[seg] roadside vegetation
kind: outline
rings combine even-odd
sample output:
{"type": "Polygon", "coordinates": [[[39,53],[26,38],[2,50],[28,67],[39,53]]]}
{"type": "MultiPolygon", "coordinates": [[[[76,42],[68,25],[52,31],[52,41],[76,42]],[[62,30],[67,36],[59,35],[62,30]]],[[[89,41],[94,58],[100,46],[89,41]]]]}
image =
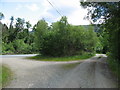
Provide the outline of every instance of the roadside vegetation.
{"type": "Polygon", "coordinates": [[[94,27],[91,25],[87,26],[88,28],[83,27],[85,26],[74,26],[68,23],[67,21],[67,17],[63,17],[60,19],[61,20],[51,24],[53,25],[49,28],[48,29],[48,25],[45,20],[39,20],[35,28],[35,44],[37,48],[38,52],[44,56],[61,57],[68,56],[81,55],[85,53],[91,54],[95,53],[96,46],[98,38],[97,37],[96,33],[94,31],[94,27]]]}
{"type": "MultiPolygon", "coordinates": [[[[62,60],[81,59],[76,56],[78,56],[82,57],[86,53],[92,55],[97,52],[98,53],[103,53],[108,55],[109,65],[115,73],[119,75],[120,70],[118,66],[117,69],[115,65],[120,66],[120,37],[120,24],[118,23],[120,20],[120,12],[119,14],[120,8],[120,2],[80,2],[80,4],[84,7],[82,8],[86,8],[90,9],[87,11],[89,11],[86,18],[90,20],[92,21],[90,22],[98,22],[98,20],[102,20],[100,22],[102,23],[98,24],[92,24],[87,26],[83,25],[75,26],[68,23],[67,18],[68,17],[63,16],[59,21],[52,23],[49,27],[47,22],[43,19],[38,21],[33,27],[32,26],[29,22],[30,21],[25,21],[25,19],[18,18],[16,19],[12,16],[11,15],[9,27],[8,26],[0,21],[0,27],[2,30],[2,54],[17,54],[38,53],[41,55],[33,57],[32,56],[33,59],[50,60],[62,60]],[[92,8],[87,8],[89,7],[94,7],[92,8]],[[32,28],[32,29],[30,32],[29,30],[32,28]]],[[[0,20],[4,19],[4,14],[0,11],[0,20]]]]}
{"type": "Polygon", "coordinates": [[[52,60],[50,59],[57,60],[70,60],[74,59],[76,60],[81,59],[85,59],[90,57],[94,55],[97,50],[99,46],[99,40],[95,31],[94,25],[88,25],[84,26],[84,25],[75,26],[68,23],[67,18],[66,16],[61,17],[61,18],[59,21],[52,23],[49,27],[48,24],[44,19],[38,21],[37,24],[34,25],[32,31],[29,31],[31,27],[31,23],[30,25],[29,21],[25,21],[25,19],[17,18],[16,21],[12,15],[10,19],[11,20],[9,28],[6,24],[3,24],[0,21],[0,23],[2,27],[2,54],[22,54],[39,53],[40,55],[33,58],[48,58],[43,60],[52,60]]]}
{"type": "Polygon", "coordinates": [[[71,56],[57,57],[45,56],[39,55],[31,57],[27,57],[27,59],[29,59],[41,61],[71,61],[82,60],[87,59],[95,55],[93,54],[84,54],[82,55],[77,55],[71,56]]]}
{"type": "Polygon", "coordinates": [[[0,65],[0,88],[4,87],[5,86],[9,83],[12,78],[12,72],[9,68],[8,66],[4,65],[0,65]]]}
{"type": "Polygon", "coordinates": [[[97,25],[98,28],[96,32],[97,32],[97,35],[99,39],[100,40],[103,47],[101,48],[103,48],[102,53],[107,53],[108,57],[108,62],[109,66],[113,72],[118,78],[119,87],[120,85],[120,57],[120,39],[119,41],[120,37],[120,23],[118,23],[120,20],[120,12],[119,14],[120,10],[120,2],[81,2],[81,5],[85,8],[89,7],[93,7],[95,9],[93,10],[94,9],[89,9],[88,16],[88,18],[92,20],[93,22],[97,22],[99,19],[103,18],[104,20],[105,21],[101,24],[97,25]]]}
{"type": "Polygon", "coordinates": [[[108,58],[107,63],[108,61],[109,67],[111,70],[114,76],[115,75],[117,77],[118,85],[119,89],[120,87],[120,64],[115,60],[111,58],[108,58]]]}
{"type": "MultiPolygon", "coordinates": [[[[4,25],[0,20],[0,29],[1,27],[2,31],[1,29],[2,33],[2,54],[25,54],[32,53],[36,53],[36,50],[34,46],[34,34],[31,30],[31,32],[29,31],[31,27],[31,23],[30,25],[29,21],[25,21],[24,19],[20,18],[16,18],[16,19],[12,16],[11,15],[10,22],[9,26],[8,27],[5,23],[4,25]]],[[[2,19],[4,18],[4,15],[0,12],[0,15],[2,14],[2,16],[0,16],[0,19],[1,20],[2,19]]]]}
{"type": "MultiPolygon", "coordinates": [[[[86,18],[90,20],[92,21],[90,22],[98,22],[98,20],[102,20],[100,22],[102,23],[98,24],[92,24],[87,26],[83,25],[75,26],[68,23],[67,18],[68,17],[63,16],[59,21],[52,23],[49,27],[47,22],[43,19],[38,21],[33,27],[32,26],[29,22],[30,21],[25,21],[25,19],[17,18],[16,19],[12,16],[11,15],[9,27],[8,26],[0,21],[0,28],[2,32],[2,54],[16,54],[39,53],[39,55],[34,57],[29,57],[29,59],[43,60],[46,61],[62,61],[79,60],[88,58],[95,54],[96,52],[99,53],[107,54],[108,58],[108,62],[109,66],[118,78],[119,81],[120,79],[120,28],[120,23],[118,23],[120,20],[120,2],[80,2],[80,3],[83,7],[84,8],[88,8],[88,13],[86,18]],[[32,28],[32,29],[30,32],[29,30],[32,28]]],[[[0,14],[0,20],[4,19],[4,15],[1,11],[0,14]]],[[[102,57],[97,57],[100,58],[102,57]]]]}

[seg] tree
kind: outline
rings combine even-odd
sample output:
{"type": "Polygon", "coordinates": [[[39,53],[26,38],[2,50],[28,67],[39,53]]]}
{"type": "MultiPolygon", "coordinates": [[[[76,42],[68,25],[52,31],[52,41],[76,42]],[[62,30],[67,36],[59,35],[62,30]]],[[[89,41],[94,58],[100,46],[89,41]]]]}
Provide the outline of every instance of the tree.
{"type": "Polygon", "coordinates": [[[20,18],[17,18],[16,21],[15,25],[13,24],[14,20],[14,18],[12,15],[10,19],[11,23],[10,21],[10,25],[8,28],[6,24],[2,24],[0,21],[0,28],[2,32],[2,39],[1,41],[3,50],[2,52],[3,54],[7,54],[22,53],[32,53],[36,52],[36,48],[34,42],[34,32],[30,32],[29,30],[31,27],[31,25],[28,20],[26,23],[25,20],[20,18]]]}
{"type": "Polygon", "coordinates": [[[27,21],[26,24],[27,29],[29,30],[32,25],[31,25],[29,21],[27,21]]]}
{"type": "Polygon", "coordinates": [[[22,31],[24,32],[21,32],[22,37],[23,36],[25,44],[26,43],[31,44],[30,38],[33,38],[31,37],[30,36],[29,29],[30,29],[32,25],[31,25],[29,21],[26,22],[26,28],[22,31]]]}
{"type": "Polygon", "coordinates": [[[1,24],[2,28],[2,42],[8,43],[9,30],[6,24],[1,24]]]}
{"type": "Polygon", "coordinates": [[[35,41],[38,51],[41,52],[41,48],[43,44],[42,45],[44,38],[42,37],[44,37],[46,30],[47,32],[48,25],[44,19],[40,20],[39,20],[36,26],[35,34],[36,38],[35,36],[35,41]]]}
{"type": "Polygon", "coordinates": [[[90,28],[86,29],[82,26],[75,26],[71,25],[67,22],[67,18],[66,17],[62,17],[60,20],[54,23],[53,22],[51,28],[48,29],[48,27],[45,21],[43,20],[41,20],[37,23],[35,32],[35,36],[36,44],[40,54],[44,55],[57,57],[64,56],[68,56],[82,54],[85,52],[87,53],[91,53],[91,55],[94,51],[95,46],[96,42],[96,35],[94,31],[93,33],[93,28],[89,27],[90,28]]]}
{"type": "Polygon", "coordinates": [[[10,19],[11,20],[10,25],[11,30],[13,28],[13,24],[14,18],[12,15],[10,19]]]}
{"type": "Polygon", "coordinates": [[[16,28],[18,32],[22,31],[24,27],[25,21],[24,19],[18,18],[15,20],[17,21],[15,25],[16,28]]]}
{"type": "Polygon", "coordinates": [[[106,33],[105,36],[107,35],[108,36],[104,38],[107,40],[110,54],[109,53],[109,57],[110,57],[114,60],[115,60],[120,63],[120,49],[119,44],[120,46],[120,39],[119,41],[120,35],[119,36],[120,32],[120,24],[118,23],[120,20],[120,12],[119,14],[120,10],[120,2],[96,2],[98,3],[92,2],[81,2],[81,5],[85,8],[90,7],[94,7],[94,10],[92,10],[90,9],[88,14],[90,15],[91,13],[91,17],[90,17],[94,22],[98,20],[99,19],[103,18],[104,19],[104,23],[100,25],[103,25],[104,28],[102,28],[103,30],[103,34],[104,32],[106,33]]]}
{"type": "Polygon", "coordinates": [[[0,13],[0,19],[1,21],[4,17],[4,15],[1,11],[0,13]]]}
{"type": "Polygon", "coordinates": [[[1,50],[2,44],[2,34],[3,28],[2,30],[3,26],[1,22],[1,21],[4,17],[4,15],[1,11],[0,13],[0,55],[2,51],[1,52],[2,48],[1,50]]]}

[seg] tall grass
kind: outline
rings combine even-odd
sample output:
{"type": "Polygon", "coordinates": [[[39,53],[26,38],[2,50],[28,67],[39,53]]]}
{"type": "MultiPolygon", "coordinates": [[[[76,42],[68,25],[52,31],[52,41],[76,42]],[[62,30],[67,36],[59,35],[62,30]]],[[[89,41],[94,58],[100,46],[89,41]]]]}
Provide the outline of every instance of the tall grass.
{"type": "Polygon", "coordinates": [[[108,58],[108,61],[109,67],[112,71],[115,76],[117,77],[118,81],[118,87],[120,87],[120,64],[117,62],[118,61],[110,58],[108,58]]]}
{"type": "Polygon", "coordinates": [[[12,77],[12,73],[10,69],[9,70],[8,66],[4,65],[0,65],[0,88],[6,86],[8,84],[12,77]]]}

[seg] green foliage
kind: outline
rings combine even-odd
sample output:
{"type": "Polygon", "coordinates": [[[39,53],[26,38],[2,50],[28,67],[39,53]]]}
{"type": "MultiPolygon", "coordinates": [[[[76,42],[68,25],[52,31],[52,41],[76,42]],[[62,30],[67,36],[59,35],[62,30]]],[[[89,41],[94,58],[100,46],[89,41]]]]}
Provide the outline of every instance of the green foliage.
{"type": "Polygon", "coordinates": [[[81,5],[86,8],[87,7],[92,7],[96,8],[93,10],[89,10],[89,12],[88,15],[90,16],[89,14],[92,14],[90,15],[92,16],[88,18],[90,18],[94,21],[96,21],[101,18],[104,17],[105,22],[99,26],[101,27],[99,28],[103,29],[99,36],[100,36],[101,34],[102,38],[100,37],[102,45],[103,45],[103,53],[109,52],[112,54],[109,54],[109,58],[110,57],[115,60],[119,63],[120,63],[120,46],[119,48],[120,42],[120,34],[119,36],[120,32],[120,23],[118,23],[120,20],[120,16],[119,18],[120,14],[119,12],[120,10],[120,2],[103,2],[105,3],[101,2],[103,3],[99,2],[98,3],[92,2],[81,2],[81,5]]]}
{"type": "Polygon", "coordinates": [[[12,78],[12,73],[10,69],[5,65],[0,65],[0,88],[5,87],[9,82],[12,78]]]}
{"type": "Polygon", "coordinates": [[[97,44],[96,45],[96,52],[98,53],[102,53],[103,49],[103,46],[99,37],[97,44]]]}
{"type": "Polygon", "coordinates": [[[102,23],[101,25],[99,24],[95,26],[97,26],[97,27],[95,31],[97,34],[99,40],[98,41],[97,47],[96,50],[97,53],[101,53],[106,54],[108,52],[109,46],[109,35],[106,29],[102,23]]]}
{"type": "Polygon", "coordinates": [[[86,51],[93,52],[95,49],[98,39],[95,32],[92,30],[94,30],[93,26],[89,26],[88,30],[84,33],[86,33],[84,40],[83,38],[84,44],[86,51]]]}
{"type": "Polygon", "coordinates": [[[17,35],[17,39],[23,39],[28,37],[29,33],[28,29],[24,29],[23,31],[18,33],[17,35]]]}
{"type": "Polygon", "coordinates": [[[13,25],[14,21],[15,20],[13,16],[9,19],[11,20],[9,28],[6,24],[2,24],[0,21],[0,26],[2,33],[2,54],[9,54],[24,53],[33,53],[37,51],[34,43],[34,32],[30,32],[29,30],[31,27],[31,25],[28,20],[26,23],[25,20],[20,18],[17,18],[16,21],[15,26],[13,25]]]}
{"type": "Polygon", "coordinates": [[[39,52],[41,49],[44,38],[42,37],[44,37],[48,27],[48,24],[44,21],[46,20],[42,20],[38,21],[38,22],[36,26],[35,37],[36,35],[35,40],[36,46],[39,52]]]}
{"type": "Polygon", "coordinates": [[[94,52],[95,47],[97,40],[97,38],[95,32],[93,31],[93,27],[89,26],[88,29],[86,29],[82,26],[73,26],[69,24],[68,25],[67,19],[66,17],[62,17],[58,22],[52,24],[51,29],[46,28],[48,27],[45,21],[43,20],[39,21],[36,27],[36,33],[35,31],[36,40],[36,44],[39,50],[39,54],[40,53],[44,55],[53,56],[69,56],[78,54],[82,54],[83,52],[87,52],[91,53],[94,52]]]}
{"type": "Polygon", "coordinates": [[[0,13],[0,19],[1,21],[4,17],[4,15],[1,11],[0,13]]]}
{"type": "MultiPolygon", "coordinates": [[[[112,58],[112,55],[109,55],[109,57],[107,61],[110,69],[111,69],[113,73],[118,79],[118,87],[120,87],[120,80],[119,82],[120,78],[120,66],[117,59],[116,61],[113,56],[112,58]]],[[[111,54],[110,52],[109,54],[111,54]]]]}
{"type": "Polygon", "coordinates": [[[43,19],[38,21],[38,23],[32,28],[34,29],[31,33],[29,30],[31,26],[32,25],[28,22],[25,22],[25,20],[20,18],[17,18],[16,21],[15,26],[13,25],[14,19],[13,15],[11,18],[10,26],[8,28],[7,26],[2,24],[3,28],[2,26],[3,39],[2,37],[3,43],[3,54],[23,53],[31,53],[38,52],[43,55],[54,56],[68,56],[82,54],[85,52],[92,53],[94,53],[96,44],[97,42],[97,38],[95,33],[93,30],[93,26],[89,26],[86,28],[83,26],[76,26],[70,25],[67,21],[67,17],[63,17],[58,21],[54,23],[49,27],[45,20],[43,19]]]}
{"type": "Polygon", "coordinates": [[[28,29],[32,26],[28,20],[26,23],[27,30],[28,29]]]}
{"type": "Polygon", "coordinates": [[[47,56],[39,55],[31,57],[27,57],[27,59],[33,59],[41,61],[67,61],[80,60],[86,59],[91,57],[95,55],[94,54],[86,53],[85,53],[81,55],[68,56],[62,57],[55,57],[47,56]]]}
{"type": "Polygon", "coordinates": [[[24,43],[24,40],[20,39],[18,39],[14,41],[13,42],[8,44],[3,42],[2,43],[2,53],[5,54],[15,54],[13,53],[21,54],[34,53],[36,50],[34,43],[31,44],[31,45],[24,43]]]}
{"type": "Polygon", "coordinates": [[[2,32],[1,31],[2,37],[2,41],[7,43],[8,41],[8,34],[9,34],[7,25],[0,23],[0,28],[2,32]]]}
{"type": "Polygon", "coordinates": [[[10,54],[14,53],[15,50],[13,46],[13,43],[9,43],[9,44],[2,42],[2,53],[5,54],[10,54]]]}
{"type": "Polygon", "coordinates": [[[27,53],[31,53],[32,49],[33,48],[29,45],[23,42],[25,41],[21,39],[22,40],[18,39],[17,41],[16,39],[13,43],[13,46],[17,54],[18,53],[25,53],[23,54],[27,53]]]}

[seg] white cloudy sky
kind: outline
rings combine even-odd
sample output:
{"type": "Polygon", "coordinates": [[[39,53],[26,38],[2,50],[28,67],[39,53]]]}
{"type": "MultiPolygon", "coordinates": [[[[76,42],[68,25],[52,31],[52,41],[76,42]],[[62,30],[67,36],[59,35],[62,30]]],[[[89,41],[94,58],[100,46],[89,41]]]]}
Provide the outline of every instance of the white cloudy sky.
{"type": "MultiPolygon", "coordinates": [[[[0,0],[0,8],[1,12],[5,15],[5,18],[1,21],[7,24],[10,22],[10,17],[13,16],[15,17],[13,18],[19,18],[17,17],[24,18],[25,18],[26,21],[31,21],[29,22],[33,25],[37,23],[37,21],[43,18],[49,23],[51,23],[59,20],[61,17],[56,11],[48,2],[47,0],[0,0]]],[[[63,16],[67,16],[68,20],[69,23],[75,25],[87,25],[91,23],[87,20],[85,20],[83,19],[87,13],[87,10],[86,10],[81,7],[79,1],[81,0],[49,0],[54,6],[63,16]]]]}

